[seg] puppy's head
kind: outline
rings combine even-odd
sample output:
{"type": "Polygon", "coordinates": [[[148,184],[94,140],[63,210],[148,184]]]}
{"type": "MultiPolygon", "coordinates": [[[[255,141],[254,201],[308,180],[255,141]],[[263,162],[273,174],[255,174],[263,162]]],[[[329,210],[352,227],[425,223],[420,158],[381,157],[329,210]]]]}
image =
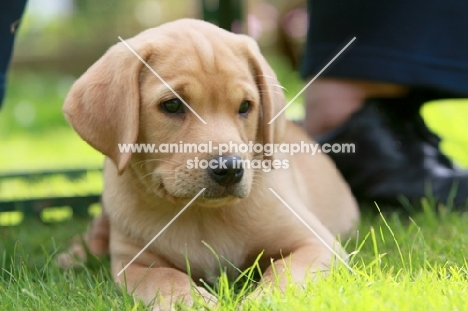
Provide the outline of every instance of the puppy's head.
{"type": "Polygon", "coordinates": [[[255,41],[245,35],[236,35],[200,20],[179,20],[146,31],[122,43],[116,44],[81,77],[76,81],[66,99],[63,109],[66,118],[84,140],[111,159],[121,175],[128,169],[146,187],[161,197],[176,201],[194,197],[202,188],[206,189],[199,204],[215,206],[228,203],[248,196],[256,171],[242,161],[269,160],[249,150],[234,147],[251,142],[262,144],[280,142],[285,121],[282,115],[271,124],[267,124],[284,106],[284,97],[275,75],[261,54],[255,41]],[[159,151],[143,150],[136,152],[121,149],[126,144],[144,144],[159,151]],[[221,144],[229,144],[229,150],[219,153],[221,144]]]}

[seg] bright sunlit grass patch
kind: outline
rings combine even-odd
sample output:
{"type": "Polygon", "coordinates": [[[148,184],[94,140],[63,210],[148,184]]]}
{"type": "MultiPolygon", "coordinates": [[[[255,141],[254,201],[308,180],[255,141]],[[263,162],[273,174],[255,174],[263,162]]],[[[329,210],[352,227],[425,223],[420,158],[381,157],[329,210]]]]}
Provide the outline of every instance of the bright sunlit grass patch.
{"type": "Polygon", "coordinates": [[[18,211],[12,211],[8,212],[0,212],[0,226],[14,226],[18,225],[22,222],[24,218],[24,214],[22,212],[18,211]]]}
{"type": "Polygon", "coordinates": [[[73,217],[73,212],[71,208],[67,206],[63,207],[45,208],[41,213],[41,220],[45,222],[53,222],[71,220],[73,217]]]}
{"type": "Polygon", "coordinates": [[[7,139],[2,140],[0,156],[0,173],[5,172],[36,170],[56,168],[97,168],[102,166],[104,157],[100,153],[96,151],[74,133],[72,129],[66,127],[34,134],[19,133],[10,135],[7,139]]]}
{"type": "Polygon", "coordinates": [[[37,180],[33,180],[27,181],[21,178],[12,178],[4,180],[0,182],[0,197],[4,200],[47,197],[60,196],[83,195],[99,193],[102,191],[102,179],[100,171],[89,172],[80,178],[74,179],[72,180],[63,175],[58,175],[40,178],[37,180]]]}
{"type": "Polygon", "coordinates": [[[459,99],[457,100],[445,100],[436,102],[432,102],[423,107],[422,113],[428,124],[431,128],[443,138],[442,149],[449,155],[459,164],[468,169],[468,124],[467,120],[468,112],[468,99],[459,99]]]}

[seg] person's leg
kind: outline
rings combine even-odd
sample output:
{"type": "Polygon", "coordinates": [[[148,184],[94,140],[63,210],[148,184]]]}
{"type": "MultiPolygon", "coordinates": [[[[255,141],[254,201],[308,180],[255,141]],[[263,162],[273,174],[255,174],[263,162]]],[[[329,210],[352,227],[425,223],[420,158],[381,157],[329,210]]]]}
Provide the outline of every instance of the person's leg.
{"type": "Polygon", "coordinates": [[[452,201],[459,207],[466,205],[468,198],[468,171],[457,169],[439,149],[439,138],[428,129],[418,111],[424,102],[435,99],[468,96],[468,53],[468,43],[462,30],[468,13],[468,2],[456,0],[369,1],[363,0],[348,1],[308,0],[309,26],[301,73],[305,80],[311,79],[355,36],[355,41],[322,73],[319,79],[310,85],[306,95],[306,116],[305,125],[310,135],[323,144],[355,144],[355,153],[334,153],[330,155],[349,184],[355,195],[361,201],[396,204],[398,198],[403,196],[413,202],[417,202],[430,193],[440,202],[452,201]],[[456,196],[452,196],[451,187],[458,187],[456,196]]]}
{"type": "Polygon", "coordinates": [[[13,47],[14,39],[18,29],[21,17],[23,13],[26,4],[26,0],[16,0],[12,1],[0,1],[0,108],[4,97],[5,90],[6,78],[8,66],[11,58],[13,47]]]}
{"type": "Polygon", "coordinates": [[[389,206],[401,208],[401,198],[413,203],[404,207],[419,207],[422,197],[432,197],[439,203],[446,203],[457,208],[468,208],[468,171],[459,169],[439,150],[440,139],[428,129],[419,113],[419,107],[429,98],[437,98],[441,95],[428,90],[411,89],[405,97],[367,98],[362,108],[355,112],[342,124],[316,137],[320,144],[337,145],[344,148],[342,152],[328,153],[348,183],[357,199],[362,202],[368,202],[373,207],[375,201],[383,210],[389,206]]]}
{"type": "Polygon", "coordinates": [[[315,81],[308,87],[305,94],[306,106],[306,116],[304,122],[304,126],[310,136],[315,136],[320,135],[345,123],[353,113],[361,109],[364,103],[367,98],[386,97],[400,97],[405,95],[409,91],[407,87],[400,85],[388,83],[371,82],[358,80],[351,80],[327,78],[323,78],[315,81]]]}

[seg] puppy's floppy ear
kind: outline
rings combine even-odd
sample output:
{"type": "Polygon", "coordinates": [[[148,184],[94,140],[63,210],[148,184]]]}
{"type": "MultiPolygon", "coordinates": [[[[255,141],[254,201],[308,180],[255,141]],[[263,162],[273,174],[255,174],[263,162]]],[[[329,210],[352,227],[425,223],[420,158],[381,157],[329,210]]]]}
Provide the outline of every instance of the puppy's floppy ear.
{"type": "MultiPolygon", "coordinates": [[[[137,139],[139,123],[139,104],[140,100],[139,89],[139,76],[143,63],[121,42],[112,47],[75,82],[67,96],[62,110],[67,120],[81,137],[96,149],[113,160],[120,174],[124,171],[130,160],[132,153],[121,153],[118,147],[119,143],[135,143],[137,139]]],[[[147,59],[149,48],[145,44],[134,39],[129,39],[128,43],[143,59],[147,59]]]]}
{"type": "Polygon", "coordinates": [[[283,90],[273,70],[261,53],[257,44],[252,38],[245,36],[247,44],[247,51],[250,65],[253,70],[253,74],[260,94],[262,107],[260,119],[260,128],[259,132],[263,137],[259,140],[263,140],[263,144],[271,144],[281,142],[283,137],[286,124],[286,119],[283,112],[270,124],[269,123],[281,110],[285,104],[285,99],[283,90]]]}

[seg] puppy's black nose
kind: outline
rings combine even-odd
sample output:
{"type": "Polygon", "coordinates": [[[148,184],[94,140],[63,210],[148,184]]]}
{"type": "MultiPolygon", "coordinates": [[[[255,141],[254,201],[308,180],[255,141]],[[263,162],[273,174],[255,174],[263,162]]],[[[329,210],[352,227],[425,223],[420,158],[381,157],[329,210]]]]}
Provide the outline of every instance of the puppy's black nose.
{"type": "Polygon", "coordinates": [[[242,159],[238,156],[220,156],[213,158],[210,162],[211,165],[207,168],[210,178],[220,185],[226,187],[238,183],[242,179],[244,172],[243,164],[242,159]]]}

